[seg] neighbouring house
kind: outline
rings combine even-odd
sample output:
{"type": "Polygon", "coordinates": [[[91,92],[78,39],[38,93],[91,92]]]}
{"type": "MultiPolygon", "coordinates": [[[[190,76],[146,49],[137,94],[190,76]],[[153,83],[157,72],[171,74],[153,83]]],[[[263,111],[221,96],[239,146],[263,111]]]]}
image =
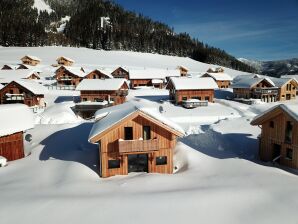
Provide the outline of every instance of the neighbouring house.
{"type": "Polygon", "coordinates": [[[44,95],[47,91],[47,89],[40,84],[32,80],[15,80],[6,85],[1,89],[0,90],[0,104],[11,104],[20,103],[25,104],[30,107],[45,107],[46,105],[44,99],[44,95]]]}
{"type": "Polygon", "coordinates": [[[200,101],[213,102],[214,100],[214,95],[215,89],[219,88],[218,87],[215,81],[211,78],[192,78],[182,77],[180,78],[175,77],[171,78],[166,88],[169,90],[170,100],[171,100],[176,104],[181,104],[185,101],[194,100],[200,101]]]}
{"type": "Polygon", "coordinates": [[[217,83],[218,87],[218,88],[222,89],[225,88],[229,88],[233,79],[231,76],[225,73],[205,73],[205,74],[201,76],[204,77],[208,77],[213,78],[216,83],[217,83]]]}
{"type": "Polygon", "coordinates": [[[270,78],[278,89],[279,89],[278,94],[278,101],[283,101],[296,99],[297,90],[298,86],[298,82],[295,79],[291,78],[270,78]]]}
{"type": "Polygon", "coordinates": [[[224,73],[224,69],[222,67],[218,67],[216,68],[209,68],[207,71],[207,73],[224,73]]]}
{"type": "Polygon", "coordinates": [[[155,173],[172,174],[174,169],[173,160],[174,149],[176,145],[177,138],[184,136],[184,132],[179,126],[165,118],[155,109],[141,108],[143,107],[132,102],[128,102],[123,104],[101,110],[95,113],[95,122],[89,135],[89,142],[97,144],[99,148],[100,174],[101,177],[108,177],[118,175],[126,175],[131,172],[142,172],[155,173]]]}
{"type": "Polygon", "coordinates": [[[298,168],[298,105],[287,105],[281,104],[271,108],[263,113],[254,118],[251,123],[253,125],[257,125],[261,127],[261,134],[259,138],[259,153],[260,159],[267,162],[272,161],[280,164],[286,166],[293,168],[298,168]]]}
{"type": "Polygon", "coordinates": [[[0,70],[0,83],[3,84],[7,84],[14,80],[26,79],[27,80],[39,80],[40,78],[39,74],[38,74],[33,70],[0,70]]]}
{"type": "Polygon", "coordinates": [[[41,74],[43,72],[40,66],[39,65],[35,66],[33,66],[25,64],[21,64],[15,69],[20,70],[26,69],[30,70],[34,70],[37,74],[41,74]]]}
{"type": "Polygon", "coordinates": [[[124,78],[128,80],[129,80],[129,74],[128,69],[126,69],[122,67],[118,67],[118,68],[111,72],[111,75],[115,78],[124,78]]]}
{"type": "Polygon", "coordinates": [[[41,61],[42,60],[37,57],[29,55],[27,55],[21,58],[22,63],[28,65],[35,66],[39,64],[40,64],[41,61]]]}
{"type": "Polygon", "coordinates": [[[76,104],[76,110],[80,116],[85,117],[83,118],[88,118],[92,117],[97,110],[107,107],[124,103],[128,94],[129,86],[126,79],[85,79],[77,86],[76,90],[80,92],[80,103],[76,104]]]}
{"type": "Polygon", "coordinates": [[[57,84],[60,86],[76,86],[83,80],[86,75],[86,74],[83,68],[79,67],[74,67],[60,66],[55,72],[54,78],[57,80],[57,84]]]}
{"type": "Polygon", "coordinates": [[[131,88],[135,88],[145,86],[151,86],[157,88],[163,88],[165,84],[170,77],[180,77],[181,75],[179,70],[177,69],[172,70],[162,69],[130,69],[129,72],[129,76],[130,80],[131,88]]]}
{"type": "Polygon", "coordinates": [[[182,65],[178,66],[178,68],[180,71],[181,76],[183,77],[188,75],[188,73],[189,69],[184,66],[180,66],[182,65]]]}
{"type": "Polygon", "coordinates": [[[15,64],[7,64],[3,65],[4,66],[0,69],[3,70],[15,70],[21,65],[15,64]]]}
{"type": "Polygon", "coordinates": [[[0,105],[0,156],[4,157],[9,161],[11,161],[23,158],[25,155],[24,149],[23,134],[26,130],[34,128],[33,112],[25,105],[21,104],[11,104],[9,105],[0,105]]]}
{"type": "Polygon", "coordinates": [[[72,66],[74,62],[75,61],[67,57],[61,56],[62,57],[58,57],[56,60],[58,64],[59,65],[68,66],[72,66]]]}
{"type": "Polygon", "coordinates": [[[113,76],[107,72],[106,72],[102,70],[96,69],[88,73],[85,77],[85,79],[109,79],[113,78],[113,76]]]}
{"type": "Polygon", "coordinates": [[[253,78],[250,76],[243,76],[237,78],[237,81],[234,80],[233,85],[232,83],[231,88],[233,88],[234,98],[239,99],[259,99],[264,102],[275,102],[278,100],[279,88],[275,86],[275,85],[271,79],[267,78],[253,78]]]}

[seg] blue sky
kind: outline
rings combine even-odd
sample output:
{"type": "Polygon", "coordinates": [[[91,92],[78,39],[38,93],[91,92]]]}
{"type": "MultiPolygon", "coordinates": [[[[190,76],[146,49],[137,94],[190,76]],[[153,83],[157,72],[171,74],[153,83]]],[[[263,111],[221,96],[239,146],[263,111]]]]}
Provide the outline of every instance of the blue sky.
{"type": "Polygon", "coordinates": [[[165,23],[174,28],[175,32],[185,32],[205,43],[223,49],[236,57],[242,57],[250,59],[267,60],[274,60],[298,57],[298,0],[239,0],[237,1],[227,0],[152,0],[148,1],[136,0],[114,0],[126,9],[140,13],[151,18],[165,23]]]}

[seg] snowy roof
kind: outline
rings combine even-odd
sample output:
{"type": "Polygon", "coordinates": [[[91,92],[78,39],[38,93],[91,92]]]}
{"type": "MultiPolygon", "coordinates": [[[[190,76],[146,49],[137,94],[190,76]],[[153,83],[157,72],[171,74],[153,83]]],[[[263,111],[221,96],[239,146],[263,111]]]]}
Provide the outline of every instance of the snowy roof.
{"type": "Polygon", "coordinates": [[[40,76],[33,70],[29,70],[25,69],[27,70],[0,70],[0,83],[8,83],[14,80],[25,79],[26,79],[32,75],[33,74],[38,77],[40,76]]]}
{"type": "Polygon", "coordinates": [[[35,72],[42,73],[42,70],[40,66],[38,65],[34,66],[25,64],[20,64],[17,69],[20,70],[18,69],[22,69],[22,67],[24,67],[31,70],[34,70],[35,72]]]}
{"type": "Polygon", "coordinates": [[[298,75],[283,75],[285,76],[281,76],[281,78],[292,78],[296,80],[298,83],[298,75]]]}
{"type": "Polygon", "coordinates": [[[159,84],[163,83],[163,80],[161,79],[152,79],[152,84],[159,84]]]}
{"type": "Polygon", "coordinates": [[[292,80],[295,80],[297,82],[295,79],[289,78],[272,78],[274,77],[270,78],[272,80],[276,87],[281,87],[285,85],[287,83],[292,80]]]}
{"type": "Polygon", "coordinates": [[[183,77],[179,78],[175,77],[172,77],[170,80],[176,90],[186,90],[205,89],[217,89],[218,87],[218,86],[214,80],[213,78],[195,78],[183,77]]]}
{"type": "Polygon", "coordinates": [[[39,61],[40,61],[42,60],[38,58],[38,57],[30,55],[25,55],[25,56],[21,58],[21,60],[27,57],[32,60],[39,61]]]}
{"type": "Polygon", "coordinates": [[[64,56],[61,56],[56,59],[57,62],[63,58],[64,59],[67,61],[69,61],[73,63],[76,62],[72,59],[64,56]]]}
{"type": "Polygon", "coordinates": [[[231,76],[225,73],[206,73],[207,75],[211,77],[217,81],[232,81],[233,79],[231,76]]]}
{"type": "Polygon", "coordinates": [[[44,86],[33,80],[26,80],[22,79],[24,80],[15,80],[13,81],[24,87],[33,93],[37,95],[45,95],[43,94],[47,93],[47,89],[44,86]]]}
{"type": "Polygon", "coordinates": [[[126,83],[126,79],[83,79],[79,84],[76,89],[77,91],[94,90],[100,91],[100,90],[104,91],[115,90],[119,90],[124,83],[126,83]]]}
{"type": "Polygon", "coordinates": [[[29,108],[29,107],[23,104],[3,104],[5,105],[0,105],[0,137],[12,134],[30,129],[34,127],[34,124],[33,113],[29,108]]]}
{"type": "Polygon", "coordinates": [[[251,122],[252,125],[256,125],[260,124],[260,121],[267,117],[270,113],[278,109],[280,109],[284,111],[291,117],[298,122],[298,105],[296,104],[291,105],[279,104],[279,105],[272,107],[264,112],[255,117],[251,122]]]}
{"type": "Polygon", "coordinates": [[[86,76],[93,72],[97,71],[103,74],[112,79],[113,78],[114,78],[111,74],[111,72],[106,70],[96,69],[88,71],[88,74],[86,76]]]}
{"type": "Polygon", "coordinates": [[[164,117],[154,108],[149,108],[144,105],[140,102],[134,102],[130,101],[116,106],[106,108],[99,110],[95,113],[95,118],[96,120],[89,135],[89,141],[96,136],[102,133],[109,128],[120,122],[129,116],[136,112],[140,111],[170,128],[184,135],[185,133],[183,129],[178,125],[164,117]]]}
{"type": "Polygon", "coordinates": [[[180,65],[179,64],[178,69],[182,68],[181,69],[189,71],[189,69],[187,67],[180,65]]]}
{"type": "Polygon", "coordinates": [[[270,78],[253,78],[250,76],[241,76],[243,77],[238,77],[236,81],[234,79],[234,82],[231,87],[232,88],[251,88],[264,80],[265,80],[269,83],[270,83],[272,87],[275,87],[275,85],[270,78]]]}
{"type": "Polygon", "coordinates": [[[1,90],[4,86],[4,84],[3,86],[0,82],[0,88],[1,90]]]}
{"type": "Polygon", "coordinates": [[[19,66],[19,64],[6,64],[2,66],[2,67],[6,66],[14,70],[16,70],[19,66]]]}
{"type": "Polygon", "coordinates": [[[130,79],[164,79],[167,77],[180,77],[181,75],[179,70],[177,69],[170,70],[166,69],[153,69],[149,68],[147,69],[130,69],[129,72],[130,79]]]}
{"type": "Polygon", "coordinates": [[[82,71],[82,68],[80,67],[76,67],[64,66],[60,66],[56,71],[62,67],[66,69],[64,70],[66,70],[75,75],[82,78],[86,76],[86,73],[82,71]]]}

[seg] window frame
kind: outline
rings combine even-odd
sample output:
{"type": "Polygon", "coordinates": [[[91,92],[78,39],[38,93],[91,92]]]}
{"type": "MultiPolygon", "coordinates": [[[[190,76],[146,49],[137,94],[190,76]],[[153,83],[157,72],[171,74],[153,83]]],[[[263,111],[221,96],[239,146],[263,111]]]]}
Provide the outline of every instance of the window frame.
{"type": "Polygon", "coordinates": [[[157,156],[155,159],[155,165],[158,166],[167,165],[168,163],[168,161],[167,156],[157,156]]]}

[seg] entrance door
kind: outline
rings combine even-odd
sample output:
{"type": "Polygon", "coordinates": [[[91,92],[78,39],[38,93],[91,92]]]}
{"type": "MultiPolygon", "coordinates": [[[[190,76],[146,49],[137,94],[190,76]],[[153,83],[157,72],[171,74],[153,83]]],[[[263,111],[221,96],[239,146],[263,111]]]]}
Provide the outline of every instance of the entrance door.
{"type": "Polygon", "coordinates": [[[280,162],[281,150],[281,145],[275,144],[273,144],[273,148],[272,157],[273,161],[278,163],[280,162]]]}
{"type": "Polygon", "coordinates": [[[128,155],[128,172],[148,172],[148,154],[131,154],[133,155],[128,155]]]}

